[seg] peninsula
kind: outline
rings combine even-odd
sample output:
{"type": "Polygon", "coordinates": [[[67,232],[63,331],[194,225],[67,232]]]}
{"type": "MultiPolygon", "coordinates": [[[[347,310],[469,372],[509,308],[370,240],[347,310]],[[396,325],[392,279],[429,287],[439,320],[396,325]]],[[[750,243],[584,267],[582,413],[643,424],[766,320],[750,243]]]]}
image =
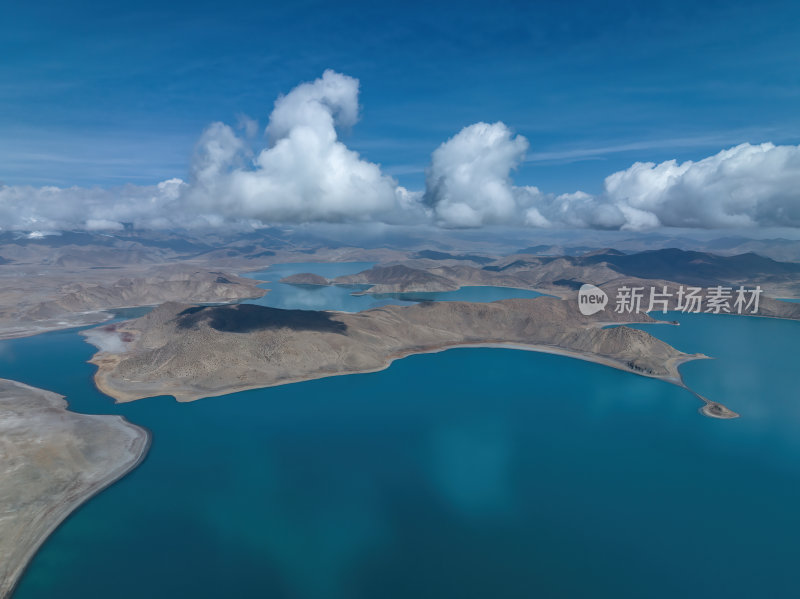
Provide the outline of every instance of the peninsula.
{"type": "MultiPolygon", "coordinates": [[[[382,370],[394,360],[413,354],[433,352],[456,347],[500,346],[562,354],[682,385],[677,366],[686,361],[706,357],[699,354],[685,354],[643,331],[622,326],[607,328],[608,316],[602,321],[581,315],[573,303],[548,296],[531,299],[512,299],[488,303],[430,302],[407,306],[385,306],[353,314],[349,313],[276,309],[255,305],[195,306],[165,304],[141,318],[88,332],[87,339],[101,350],[90,360],[99,367],[94,380],[101,390],[121,402],[159,395],[172,395],[180,402],[245,390],[338,375],[382,370]]],[[[626,322],[654,322],[647,314],[624,315],[626,322]]]]}
{"type": "Polygon", "coordinates": [[[147,452],[150,436],[147,431],[128,422],[121,417],[79,414],[67,410],[67,403],[59,394],[0,378],[0,599],[9,596],[29,561],[47,537],[78,506],[137,466],[147,452]]]}

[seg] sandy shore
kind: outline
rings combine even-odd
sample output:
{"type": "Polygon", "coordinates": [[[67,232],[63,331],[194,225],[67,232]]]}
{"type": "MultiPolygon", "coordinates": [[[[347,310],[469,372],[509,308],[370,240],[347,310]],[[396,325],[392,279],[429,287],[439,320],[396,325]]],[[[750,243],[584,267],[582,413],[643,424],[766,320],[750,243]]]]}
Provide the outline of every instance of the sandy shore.
{"type": "Polygon", "coordinates": [[[66,401],[58,394],[0,378],[0,598],[9,597],[31,559],[47,538],[77,507],[136,467],[144,458],[149,448],[150,436],[146,430],[131,424],[119,416],[84,415],[68,411],[66,401]]]}

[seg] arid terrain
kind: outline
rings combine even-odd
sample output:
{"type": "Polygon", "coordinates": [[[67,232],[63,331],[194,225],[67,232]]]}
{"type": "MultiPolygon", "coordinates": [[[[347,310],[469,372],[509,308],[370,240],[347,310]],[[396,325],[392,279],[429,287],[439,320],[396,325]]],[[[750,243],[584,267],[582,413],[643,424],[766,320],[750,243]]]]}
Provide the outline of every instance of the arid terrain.
{"type": "MultiPolygon", "coordinates": [[[[102,350],[91,360],[100,367],[95,379],[99,388],[119,401],[127,401],[168,393],[182,402],[242,390],[342,374],[375,371],[404,356],[462,346],[510,344],[516,347],[561,353],[680,384],[679,363],[702,356],[684,354],[643,331],[626,327],[602,328],[603,320],[581,316],[575,304],[555,298],[544,297],[487,303],[433,302],[407,306],[389,306],[353,313],[283,310],[253,305],[198,307],[168,303],[140,318],[88,333],[89,340],[102,350]]],[[[653,322],[646,314],[633,314],[615,319],[621,322],[653,322]]]]}
{"type": "MultiPolygon", "coordinates": [[[[773,299],[800,297],[800,270],[794,241],[728,241],[714,254],[673,239],[682,249],[649,248],[645,240],[626,243],[626,252],[600,247],[547,244],[517,249],[473,241],[409,242],[406,247],[356,247],[308,237],[298,241],[279,229],[271,229],[231,239],[169,235],[66,233],[45,237],[0,233],[0,339],[104,322],[117,307],[157,306],[150,313],[134,320],[95,328],[83,333],[99,349],[92,360],[98,367],[95,379],[98,388],[120,402],[164,394],[186,401],[248,389],[339,375],[380,370],[404,356],[461,347],[494,346],[562,354],[682,385],[679,364],[706,356],[683,353],[639,329],[604,325],[653,322],[647,314],[614,311],[613,300],[622,287],[655,287],[673,294],[666,307],[676,309],[676,291],[681,284],[709,288],[716,285],[762,287],[758,316],[800,319],[800,305],[773,299]],[[376,265],[356,274],[327,278],[307,271],[281,280],[293,285],[344,286],[359,294],[453,291],[464,286],[499,286],[536,290],[552,296],[485,303],[445,302],[375,308],[358,313],[282,310],[237,302],[269,293],[269,285],[243,275],[282,262],[370,262],[376,265]],[[611,298],[609,307],[591,317],[578,311],[577,289],[586,282],[598,286],[611,298]],[[787,262],[737,249],[762,251],[787,262]]],[[[10,381],[0,381],[0,597],[8,593],[40,543],[76,506],[135,466],[147,451],[148,433],[118,418],[69,413],[61,396],[10,381]]],[[[738,416],[721,404],[701,396],[704,414],[717,419],[738,416]]]]}
{"type": "Polygon", "coordinates": [[[168,301],[191,299],[199,302],[216,303],[229,302],[263,295],[264,291],[256,286],[258,282],[219,271],[180,265],[160,265],[147,267],[123,267],[99,270],[75,268],[61,269],[42,269],[34,275],[0,266],[0,282],[4,283],[0,295],[0,338],[10,338],[29,335],[47,331],[102,322],[111,316],[105,311],[121,308],[155,305],[168,301]]]}
{"type": "Polygon", "coordinates": [[[284,279],[285,283],[319,285],[359,285],[365,287],[361,293],[381,294],[390,293],[448,291],[471,285],[486,285],[534,289],[561,297],[570,297],[582,283],[601,285],[624,281],[666,282],[705,287],[720,285],[761,286],[765,294],[772,297],[797,297],[800,293],[800,263],[779,262],[753,254],[745,254],[727,257],[706,253],[668,249],[629,254],[606,248],[577,256],[542,256],[530,254],[516,254],[489,259],[479,260],[474,256],[428,253],[436,255],[436,259],[417,255],[406,260],[376,266],[356,274],[337,277],[329,280],[310,273],[300,273],[284,279]]]}
{"type": "Polygon", "coordinates": [[[101,416],[78,414],[67,410],[67,403],[58,394],[0,378],[0,597],[8,596],[30,559],[49,534],[80,504],[134,468],[148,451],[149,435],[144,429],[131,424],[117,416],[101,416]]]}
{"type": "MultiPolygon", "coordinates": [[[[657,242],[691,247],[724,246],[724,254],[691,249],[667,248],[622,251],[601,247],[540,244],[517,250],[496,243],[490,244],[454,238],[442,238],[436,245],[424,239],[404,239],[405,246],[356,247],[311,236],[293,236],[280,229],[268,229],[232,238],[140,233],[103,234],[66,232],[57,235],[37,236],[0,233],[0,338],[23,336],[57,329],[102,322],[108,318],[107,310],[158,304],[170,301],[193,303],[228,303],[265,294],[254,280],[237,276],[283,262],[329,262],[370,261],[377,266],[356,274],[327,279],[311,272],[294,275],[283,282],[296,284],[361,286],[354,292],[374,294],[455,290],[473,284],[531,289],[568,299],[583,282],[602,286],[624,281],[663,281],[695,285],[761,285],[765,297],[800,298],[800,262],[780,262],[762,254],[733,252],[752,249],[777,256],[795,256],[795,242],[780,240],[736,243],[731,239],[692,245],[686,239],[661,239],[657,242]]],[[[628,248],[648,248],[648,237],[621,243],[628,248]]]]}

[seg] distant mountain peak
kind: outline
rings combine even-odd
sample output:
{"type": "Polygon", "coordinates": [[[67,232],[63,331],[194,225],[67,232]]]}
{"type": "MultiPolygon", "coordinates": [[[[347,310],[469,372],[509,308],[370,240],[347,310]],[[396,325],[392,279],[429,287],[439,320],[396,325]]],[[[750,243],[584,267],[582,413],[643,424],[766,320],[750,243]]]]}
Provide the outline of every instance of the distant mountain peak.
{"type": "Polygon", "coordinates": [[[620,251],[613,248],[608,247],[590,251],[583,254],[582,253],[582,257],[600,256],[605,255],[622,256],[626,254],[620,251]]]}

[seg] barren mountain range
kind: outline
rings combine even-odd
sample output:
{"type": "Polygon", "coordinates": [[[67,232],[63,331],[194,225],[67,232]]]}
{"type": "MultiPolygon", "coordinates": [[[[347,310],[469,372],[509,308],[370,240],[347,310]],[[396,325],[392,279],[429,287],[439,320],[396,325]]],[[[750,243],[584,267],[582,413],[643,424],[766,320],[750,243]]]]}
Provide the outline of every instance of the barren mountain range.
{"type": "MultiPolygon", "coordinates": [[[[117,234],[69,233],[41,236],[0,233],[0,338],[18,336],[60,328],[101,322],[109,316],[102,311],[116,308],[158,304],[168,301],[211,303],[232,302],[265,294],[256,281],[235,275],[281,262],[314,261],[330,262],[367,261],[379,263],[372,269],[330,280],[312,273],[297,274],[282,281],[295,284],[360,286],[354,293],[387,294],[409,292],[451,291],[466,285],[489,285],[531,289],[568,299],[583,282],[607,287],[623,281],[647,283],[663,281],[708,286],[720,284],[760,285],[768,297],[800,297],[800,262],[780,262],[752,253],[725,256],[673,248],[627,253],[608,248],[531,246],[522,253],[484,252],[432,249],[429,242],[416,241],[407,249],[388,247],[352,247],[309,236],[293,236],[280,229],[270,229],[232,238],[129,232],[117,234]],[[545,255],[552,249],[571,252],[578,255],[545,255]]],[[[728,240],[725,247],[740,247],[728,240]]]]}
{"type": "Polygon", "coordinates": [[[466,263],[455,258],[431,259],[411,259],[395,264],[379,265],[356,274],[337,277],[329,280],[311,273],[301,273],[284,278],[281,282],[293,284],[363,286],[362,293],[382,294],[391,293],[448,291],[471,285],[486,285],[534,289],[561,297],[571,297],[582,284],[606,285],[616,281],[640,282],[644,284],[659,282],[707,287],[722,285],[761,286],[765,294],[774,297],[795,297],[800,295],[800,263],[778,262],[752,253],[726,257],[705,253],[668,249],[629,254],[610,249],[604,249],[577,256],[549,257],[517,254],[500,258],[484,265],[466,263]]]}

